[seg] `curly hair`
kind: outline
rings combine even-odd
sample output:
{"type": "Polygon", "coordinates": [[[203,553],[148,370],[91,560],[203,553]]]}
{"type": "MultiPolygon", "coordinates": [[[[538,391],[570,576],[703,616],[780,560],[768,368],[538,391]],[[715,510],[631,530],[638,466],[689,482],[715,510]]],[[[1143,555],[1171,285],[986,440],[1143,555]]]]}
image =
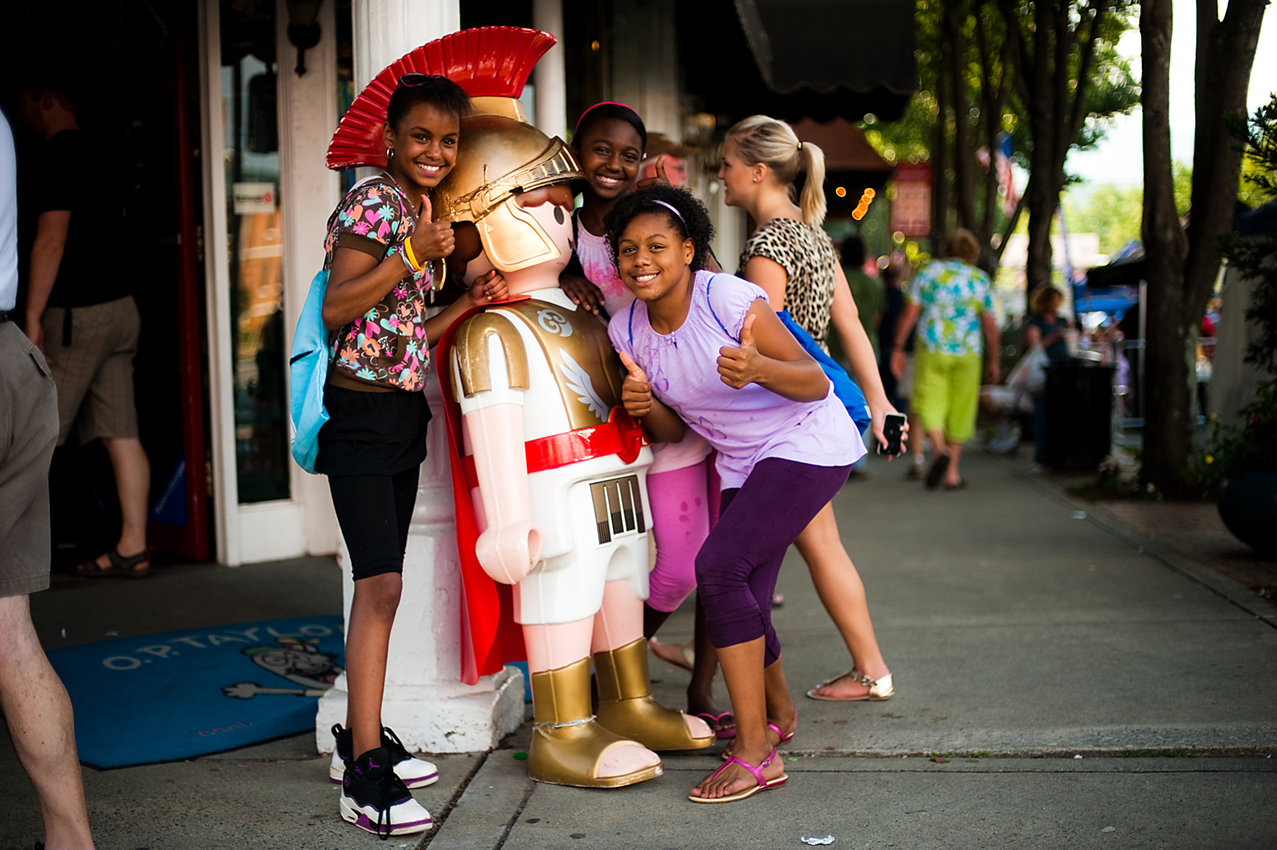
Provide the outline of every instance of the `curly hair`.
{"type": "Polygon", "coordinates": [[[605,219],[606,234],[613,262],[618,268],[618,244],[622,234],[631,221],[640,215],[652,213],[662,215],[682,239],[691,239],[696,249],[690,267],[695,272],[704,268],[711,253],[710,242],[715,232],[705,206],[686,190],[662,183],[634,192],[620,199],[605,219]]]}
{"type": "Polygon", "coordinates": [[[442,111],[456,116],[459,122],[469,114],[471,107],[470,98],[461,86],[441,75],[424,75],[426,79],[414,85],[397,85],[388,102],[386,123],[396,132],[411,110],[419,104],[429,104],[442,111]]]}

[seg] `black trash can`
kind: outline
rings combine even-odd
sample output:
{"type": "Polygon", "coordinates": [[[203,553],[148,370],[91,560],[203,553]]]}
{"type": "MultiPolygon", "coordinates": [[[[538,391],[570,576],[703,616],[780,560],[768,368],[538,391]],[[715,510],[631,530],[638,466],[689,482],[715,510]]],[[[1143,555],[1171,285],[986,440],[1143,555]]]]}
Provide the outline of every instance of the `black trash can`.
{"type": "Polygon", "coordinates": [[[1095,470],[1110,451],[1112,435],[1113,378],[1115,367],[1074,359],[1065,363],[1049,365],[1046,371],[1044,455],[1047,465],[1055,469],[1088,471],[1095,470]]]}

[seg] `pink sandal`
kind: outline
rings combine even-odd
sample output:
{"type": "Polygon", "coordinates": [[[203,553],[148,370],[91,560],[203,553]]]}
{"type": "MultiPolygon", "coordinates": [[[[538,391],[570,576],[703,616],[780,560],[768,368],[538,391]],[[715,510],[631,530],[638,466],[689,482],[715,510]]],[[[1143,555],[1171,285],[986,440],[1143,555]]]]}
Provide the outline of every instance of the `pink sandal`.
{"type": "Polygon", "coordinates": [[[703,712],[693,715],[704,720],[712,729],[715,725],[719,727],[715,732],[717,740],[728,740],[733,739],[736,735],[736,727],[734,722],[729,725],[723,725],[722,720],[733,716],[729,710],[718,714],[714,714],[710,712],[703,712]]]}
{"type": "Polygon", "coordinates": [[[761,791],[767,790],[786,784],[788,779],[787,774],[783,773],[779,776],[770,780],[765,779],[762,774],[763,770],[777,758],[777,753],[774,748],[768,757],[756,767],[737,757],[728,757],[724,763],[708,778],[712,780],[717,777],[731,765],[736,764],[740,765],[756,778],[757,785],[727,796],[716,798],[701,797],[689,795],[689,801],[709,804],[734,802],[745,799],[761,791]]]}
{"type": "MultiPolygon", "coordinates": [[[[785,744],[792,740],[798,729],[798,725],[797,712],[796,711],[792,729],[788,732],[784,732],[774,723],[768,722],[766,726],[777,734],[779,738],[778,746],[785,744]]],[[[731,744],[721,754],[722,759],[726,761],[733,758],[732,752],[727,751],[731,748],[731,744]]],[[[734,726],[731,737],[735,736],[734,726]]]]}

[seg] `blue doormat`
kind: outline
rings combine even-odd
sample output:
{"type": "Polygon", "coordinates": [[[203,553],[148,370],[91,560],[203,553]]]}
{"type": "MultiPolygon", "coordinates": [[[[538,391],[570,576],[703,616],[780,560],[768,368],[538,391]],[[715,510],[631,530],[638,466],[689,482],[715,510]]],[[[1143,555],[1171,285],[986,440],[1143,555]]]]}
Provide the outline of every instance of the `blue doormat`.
{"type": "Polygon", "coordinates": [[[344,640],[341,615],[270,621],[118,639],[49,651],[48,657],[67,688],[74,708],[77,744],[81,761],[101,769],[184,759],[239,747],[314,728],[318,699],[342,671],[344,640]]]}

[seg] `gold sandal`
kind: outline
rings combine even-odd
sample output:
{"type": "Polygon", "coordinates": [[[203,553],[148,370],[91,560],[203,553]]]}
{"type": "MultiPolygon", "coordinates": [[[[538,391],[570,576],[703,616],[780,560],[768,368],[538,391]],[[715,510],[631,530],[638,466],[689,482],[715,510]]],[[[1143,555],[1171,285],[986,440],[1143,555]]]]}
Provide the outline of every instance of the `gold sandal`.
{"type": "Polygon", "coordinates": [[[888,673],[876,680],[870,678],[854,668],[848,672],[825,681],[807,692],[808,697],[816,700],[831,701],[882,701],[891,698],[894,694],[892,674],[888,673]],[[865,695],[850,697],[837,697],[816,693],[818,688],[827,686],[845,677],[849,678],[857,683],[868,687],[869,691],[865,695]]]}

